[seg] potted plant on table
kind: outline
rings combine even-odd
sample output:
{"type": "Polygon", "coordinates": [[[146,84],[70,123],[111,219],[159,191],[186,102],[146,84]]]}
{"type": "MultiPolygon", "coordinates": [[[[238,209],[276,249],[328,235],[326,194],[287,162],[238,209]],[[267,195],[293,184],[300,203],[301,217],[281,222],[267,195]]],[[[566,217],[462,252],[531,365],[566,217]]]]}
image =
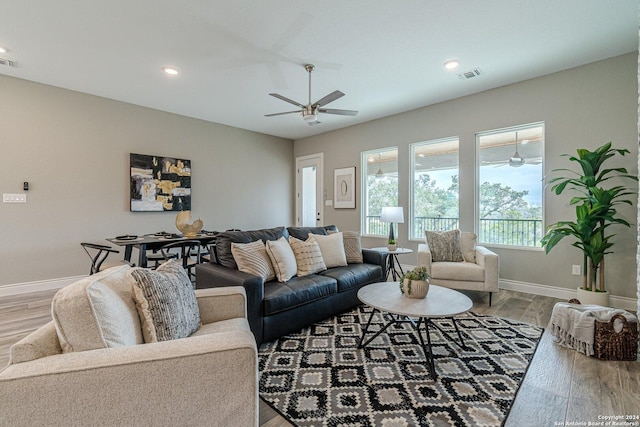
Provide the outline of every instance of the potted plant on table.
{"type": "Polygon", "coordinates": [[[578,299],[584,304],[608,305],[608,292],[605,285],[605,255],[611,253],[613,234],[607,233],[612,225],[619,224],[630,227],[629,223],[618,215],[616,207],[621,204],[633,205],[629,196],[638,196],[623,185],[608,186],[610,179],[626,179],[638,181],[637,176],[630,175],[625,168],[603,168],[603,163],[617,155],[623,156],[630,151],[625,149],[613,149],[611,141],[592,151],[578,148],[576,156],[563,155],[580,165],[581,172],[576,172],[569,169],[557,169],[552,172],[567,171],[574,175],[570,177],[559,176],[549,180],[549,184],[554,184],[551,189],[556,195],[561,195],[566,188],[579,193],[570,200],[570,205],[575,205],[576,217],[575,221],[561,221],[549,226],[541,242],[547,254],[565,237],[572,236],[577,240],[571,245],[583,251],[583,280],[582,287],[578,288],[578,299]]]}
{"type": "Polygon", "coordinates": [[[420,266],[403,274],[399,286],[402,294],[410,298],[422,299],[426,297],[429,289],[429,280],[430,276],[426,266],[420,266]]]}

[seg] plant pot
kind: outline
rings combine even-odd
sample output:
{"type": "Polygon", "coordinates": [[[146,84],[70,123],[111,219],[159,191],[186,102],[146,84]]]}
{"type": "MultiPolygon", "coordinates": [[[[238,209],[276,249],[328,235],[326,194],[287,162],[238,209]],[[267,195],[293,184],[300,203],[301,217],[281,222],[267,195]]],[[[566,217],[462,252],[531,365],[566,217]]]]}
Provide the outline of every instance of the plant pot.
{"type": "Polygon", "coordinates": [[[391,245],[393,244],[388,244],[387,247],[388,250],[391,251],[395,251],[397,249],[397,245],[395,244],[391,245]]]}
{"type": "Polygon", "coordinates": [[[429,288],[429,281],[416,280],[404,279],[402,286],[402,291],[403,295],[409,298],[420,299],[425,298],[428,292],[429,288]]]}
{"type": "Polygon", "coordinates": [[[609,305],[609,291],[599,292],[593,292],[579,287],[577,290],[577,298],[581,304],[586,305],[588,304],[593,305],[598,305],[606,307],[610,306],[609,305]]]}

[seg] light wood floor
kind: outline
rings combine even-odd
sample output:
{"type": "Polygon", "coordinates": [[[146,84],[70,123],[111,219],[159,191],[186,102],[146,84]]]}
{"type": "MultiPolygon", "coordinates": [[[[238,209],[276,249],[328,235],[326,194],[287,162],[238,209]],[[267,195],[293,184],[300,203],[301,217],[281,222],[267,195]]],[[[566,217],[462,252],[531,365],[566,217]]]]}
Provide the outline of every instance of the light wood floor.
{"type": "MultiPolygon", "coordinates": [[[[556,426],[569,421],[586,423],[600,421],[599,416],[616,415],[640,415],[640,363],[601,361],[555,345],[546,330],[505,424],[510,427],[533,426],[556,426]]],[[[51,319],[50,304],[55,291],[45,291],[0,298],[0,367],[8,364],[8,352],[11,345],[51,319]]],[[[474,301],[473,311],[525,322],[543,327],[547,327],[553,306],[559,300],[552,298],[527,294],[502,289],[493,299],[493,305],[489,308],[487,295],[482,293],[466,292],[474,301]]],[[[260,426],[265,427],[288,426],[291,425],[266,404],[260,400],[260,426]]]]}

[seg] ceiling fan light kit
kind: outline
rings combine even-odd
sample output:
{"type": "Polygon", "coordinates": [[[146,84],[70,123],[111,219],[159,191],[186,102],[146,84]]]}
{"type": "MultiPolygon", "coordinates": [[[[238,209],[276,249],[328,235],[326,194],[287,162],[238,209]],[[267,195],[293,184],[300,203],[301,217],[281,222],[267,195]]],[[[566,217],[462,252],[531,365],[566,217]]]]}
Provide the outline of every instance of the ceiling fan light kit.
{"type": "Polygon", "coordinates": [[[525,164],[525,159],[519,154],[518,149],[518,133],[516,132],[515,144],[516,148],[514,155],[510,157],[508,164],[512,167],[519,167],[525,164]]]}
{"type": "Polygon", "coordinates": [[[311,74],[315,67],[311,64],[307,64],[303,66],[309,75],[308,94],[308,104],[304,105],[281,95],[276,93],[268,94],[289,103],[295,105],[301,109],[299,110],[268,114],[264,117],[270,117],[295,113],[301,113],[303,121],[307,122],[310,126],[319,124],[318,117],[319,113],[323,113],[337,115],[353,116],[357,115],[358,111],[353,110],[331,109],[319,108],[340,98],[345,95],[341,91],[337,90],[327,95],[314,103],[311,102],[311,74]]]}

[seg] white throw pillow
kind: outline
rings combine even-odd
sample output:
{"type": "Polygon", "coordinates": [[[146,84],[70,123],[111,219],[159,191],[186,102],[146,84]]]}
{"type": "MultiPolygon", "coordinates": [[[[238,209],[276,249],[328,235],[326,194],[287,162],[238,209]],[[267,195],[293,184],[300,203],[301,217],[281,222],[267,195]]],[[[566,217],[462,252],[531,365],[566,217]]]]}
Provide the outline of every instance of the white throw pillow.
{"type": "Polygon", "coordinates": [[[129,274],[132,268],[126,264],[108,269],[80,280],[59,290],[53,298],[51,309],[56,330],[63,352],[73,352],[140,344],[144,343],[140,321],[131,290],[134,281],[129,274]]]}
{"type": "Polygon", "coordinates": [[[327,270],[318,243],[313,238],[309,238],[305,241],[303,241],[291,236],[289,240],[289,243],[294,253],[297,266],[297,276],[301,277],[325,270],[327,270]]]}
{"type": "Polygon", "coordinates": [[[272,263],[278,281],[283,282],[287,282],[291,277],[295,276],[297,269],[295,257],[291,247],[285,237],[281,237],[277,240],[273,241],[270,240],[266,242],[266,251],[272,263]]]}
{"type": "Polygon", "coordinates": [[[475,251],[477,242],[477,237],[475,233],[469,232],[461,232],[461,248],[464,260],[468,262],[476,263],[475,251]]]}
{"type": "Polygon", "coordinates": [[[231,252],[239,270],[257,276],[262,277],[265,282],[272,281],[275,277],[275,273],[270,259],[267,254],[265,245],[261,239],[253,242],[244,244],[231,242],[231,252]]]}
{"type": "Polygon", "coordinates": [[[341,266],[346,266],[347,262],[346,258],[342,232],[325,235],[317,235],[309,233],[309,239],[312,239],[316,241],[320,249],[326,268],[331,268],[341,266]]]}

